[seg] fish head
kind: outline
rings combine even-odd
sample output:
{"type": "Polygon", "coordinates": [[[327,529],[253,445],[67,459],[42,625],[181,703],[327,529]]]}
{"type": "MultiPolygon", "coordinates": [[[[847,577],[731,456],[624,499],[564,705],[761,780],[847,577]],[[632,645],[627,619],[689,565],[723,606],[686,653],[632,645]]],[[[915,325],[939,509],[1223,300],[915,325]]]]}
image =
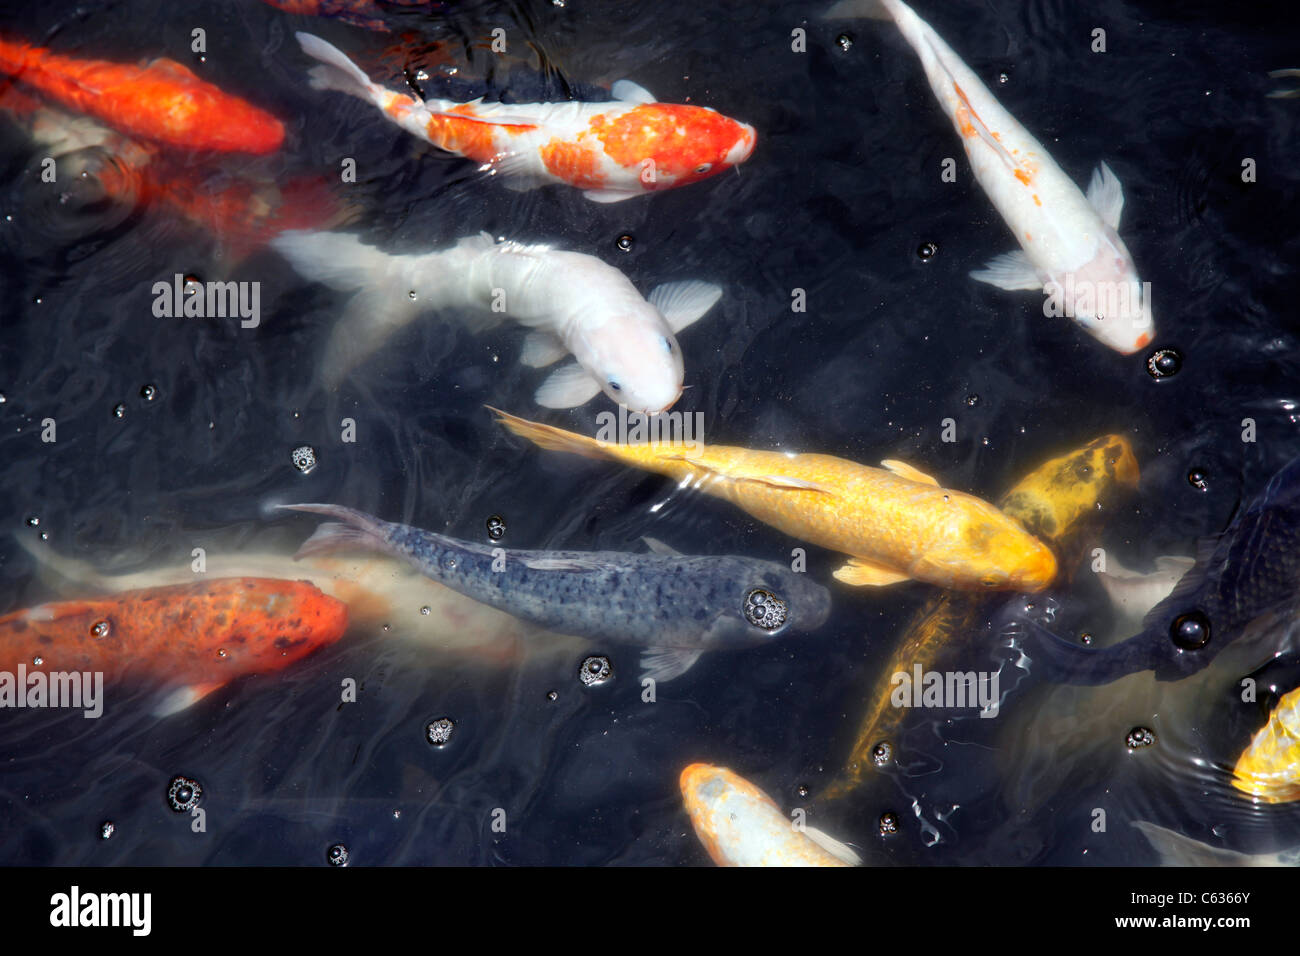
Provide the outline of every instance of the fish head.
{"type": "Polygon", "coordinates": [[[596,322],[585,322],[581,341],[574,343],[574,356],[598,381],[603,392],[615,403],[626,407],[630,413],[655,414],[669,409],[683,393],[684,365],[681,349],[673,333],[657,310],[644,300],[623,304],[613,313],[596,322]]]}
{"type": "Polygon", "coordinates": [[[1053,278],[1048,285],[1049,293],[1071,318],[1093,337],[1122,354],[1131,354],[1146,347],[1154,339],[1155,329],[1148,283],[1141,282],[1132,259],[1118,234],[1107,226],[1094,259],[1061,279],[1053,278]]]}
{"type": "Polygon", "coordinates": [[[730,118],[710,108],[678,104],[648,103],[634,107],[597,131],[606,153],[622,168],[637,175],[641,190],[650,191],[690,184],[726,171],[748,159],[756,145],[756,131],[750,125],[730,118]]]}
{"type": "Polygon", "coordinates": [[[997,504],[1003,513],[1019,521],[1030,533],[1055,543],[1062,543],[1115,494],[1135,490],[1140,476],[1138,462],[1128,439],[1117,433],[1095,439],[1062,455],[1047,460],[1021,479],[997,504]]]}
{"type": "Polygon", "coordinates": [[[815,630],[824,624],[830,614],[831,600],[830,591],[803,573],[796,573],[781,565],[771,564],[763,574],[755,576],[742,570],[739,577],[746,585],[738,594],[740,614],[743,620],[737,646],[746,646],[765,643],[794,631],[806,633],[815,630]]]}
{"type": "Polygon", "coordinates": [[[946,549],[924,555],[912,568],[912,576],[923,580],[952,582],[951,586],[983,590],[1014,590],[1037,592],[1047,588],[1057,576],[1058,564],[1054,552],[1016,521],[984,502],[972,498],[974,506],[957,528],[957,539],[946,549]]]}

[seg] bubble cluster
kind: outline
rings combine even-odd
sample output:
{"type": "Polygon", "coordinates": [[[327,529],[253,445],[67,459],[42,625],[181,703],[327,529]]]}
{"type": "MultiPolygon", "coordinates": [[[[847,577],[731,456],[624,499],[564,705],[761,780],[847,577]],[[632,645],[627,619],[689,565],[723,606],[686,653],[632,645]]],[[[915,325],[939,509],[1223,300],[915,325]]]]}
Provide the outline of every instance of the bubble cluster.
{"type": "Polygon", "coordinates": [[[125,418],[126,407],[124,403],[117,403],[112,410],[113,417],[119,419],[125,418]]]}
{"type": "Polygon", "coordinates": [[[1205,472],[1199,468],[1192,468],[1187,475],[1187,480],[1190,485],[1197,490],[1203,492],[1208,491],[1209,486],[1205,472]]]}
{"type": "Polygon", "coordinates": [[[291,459],[294,467],[302,474],[309,474],[317,466],[317,458],[315,449],[307,444],[296,448],[291,453],[291,459]]]}
{"type": "Polygon", "coordinates": [[[106,821],[101,824],[100,831],[100,836],[102,840],[107,840],[111,838],[115,831],[115,824],[110,821],[106,821]]]}
{"type": "Polygon", "coordinates": [[[842,52],[847,53],[852,47],[854,42],[853,37],[849,34],[845,33],[839,35],[836,39],[836,44],[842,52]]]}
{"type": "Polygon", "coordinates": [[[775,631],[784,625],[788,616],[787,604],[771,592],[757,587],[750,591],[746,597],[743,609],[746,619],[755,626],[768,630],[775,631]]]}
{"type": "Polygon", "coordinates": [[[1153,745],[1156,741],[1156,737],[1153,731],[1144,727],[1135,727],[1130,730],[1126,736],[1126,744],[1129,749],[1137,749],[1153,745]]]}
{"type": "Polygon", "coordinates": [[[329,847],[327,851],[327,860],[332,866],[343,867],[348,865],[350,854],[348,848],[343,844],[339,843],[329,847]]]}
{"type": "Polygon", "coordinates": [[[426,737],[430,744],[437,746],[443,746],[450,740],[455,725],[451,719],[444,717],[433,721],[426,727],[426,737]]]}
{"type": "Polygon", "coordinates": [[[140,388],[140,397],[146,401],[153,401],[157,395],[157,390],[155,386],[151,384],[146,384],[140,388]]]}
{"type": "Polygon", "coordinates": [[[899,820],[897,814],[891,811],[886,811],[879,817],[879,832],[881,836],[886,836],[897,832],[899,828],[899,820]]]}
{"type": "Polygon", "coordinates": [[[168,790],[168,801],[172,810],[178,813],[183,813],[191,811],[197,807],[202,796],[202,786],[198,781],[179,775],[171,779],[168,790]]]}
{"type": "Polygon", "coordinates": [[[888,764],[893,759],[893,752],[892,745],[887,741],[880,741],[873,747],[871,755],[873,761],[877,767],[882,767],[888,764]]]}
{"type": "Polygon", "coordinates": [[[585,659],[582,663],[579,670],[579,679],[584,685],[591,686],[599,685],[609,680],[612,675],[612,665],[608,658],[601,656],[593,656],[585,659]]]}
{"type": "Polygon", "coordinates": [[[796,789],[797,794],[800,799],[804,799],[808,797],[810,793],[810,789],[807,785],[801,784],[796,789]]]}
{"type": "Polygon", "coordinates": [[[504,536],[506,529],[505,519],[496,513],[487,518],[486,523],[487,534],[491,540],[499,540],[504,536]]]}

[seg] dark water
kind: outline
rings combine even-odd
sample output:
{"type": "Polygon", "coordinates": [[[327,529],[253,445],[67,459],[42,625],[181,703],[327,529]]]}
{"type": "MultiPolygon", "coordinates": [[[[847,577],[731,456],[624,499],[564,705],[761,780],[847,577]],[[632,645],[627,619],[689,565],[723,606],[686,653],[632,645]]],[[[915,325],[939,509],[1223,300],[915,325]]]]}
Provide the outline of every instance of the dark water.
{"type": "MultiPolygon", "coordinates": [[[[690,387],[676,409],[703,412],[710,442],[912,461],[950,486],[992,499],[1042,459],[1111,431],[1130,437],[1143,471],[1139,493],[1109,518],[1100,543],[1138,568],[1214,532],[1300,448],[1294,300],[1300,100],[1271,98],[1268,71],[1296,65],[1290,15],[1210,3],[918,2],[917,8],[1081,185],[1104,158],[1125,185],[1123,235],[1154,295],[1157,343],[1184,355],[1178,375],[1156,383],[1144,358],[1114,354],[1065,321],[1041,317],[1038,298],[975,284],[966,273],[1014,243],[976,183],[911,51],[889,23],[822,21],[818,4],[456,3],[450,11],[392,11],[396,34],[380,34],[245,3],[28,5],[2,13],[2,29],[80,56],[125,60],[166,55],[285,120],[287,143],[273,157],[193,160],[199,177],[331,175],[355,157],[359,181],[342,186],[363,239],[401,252],[434,248],[479,231],[591,253],[619,267],[645,292],[662,281],[701,277],[726,288],[721,305],[681,336],[690,387]],[[292,30],[309,29],[341,46],[390,87],[402,82],[384,51],[399,42],[449,51],[451,93],[515,99],[585,93],[631,77],[665,101],[705,103],[758,129],[759,149],[737,172],[645,199],[601,206],[560,185],[517,195],[402,132],[360,101],[308,89],[292,30]],[[208,33],[206,61],[188,52],[194,26],[208,33]],[[497,26],[511,39],[504,59],[486,49],[497,26]],[[958,182],[940,182],[940,161],[958,158],[958,182]],[[1093,28],[1107,30],[1108,52],[1089,52],[1093,28]],[[807,313],[791,313],[792,289],[807,291],[807,313]],[[807,52],[791,52],[794,28],[807,29],[807,52]],[[1256,160],[1258,181],[1242,183],[1242,159],[1256,160]],[[957,442],[941,441],[942,419],[956,419],[957,442]],[[1257,442],[1240,441],[1245,417],[1257,422],[1257,442]]],[[[644,704],[633,650],[595,645],[616,667],[613,682],[587,689],[576,678],[582,649],[493,666],[360,632],[287,672],[242,680],[166,721],[149,718],[143,696],[111,693],[105,717],[5,712],[0,724],[0,863],[324,863],[331,844],[346,843],[354,864],[700,864],[708,861],[681,808],[677,774],[691,760],[727,765],[881,864],[1129,864],[1155,860],[1129,821],[1153,820],[1229,848],[1259,853],[1300,842],[1300,817],[1285,808],[1250,808],[1222,778],[1264,714],[1235,697],[1236,680],[1266,663],[1271,646],[1179,685],[1052,689],[1025,677],[992,721],[917,713],[908,730],[915,759],[838,805],[819,805],[819,792],[842,766],[871,685],[928,585],[852,590],[829,579],[842,557],[810,547],[808,571],[834,590],[833,617],[818,633],[750,652],[710,656],[644,704]],[[208,829],[199,835],[164,800],[173,774],[202,782],[208,829]],[[424,726],[445,715],[457,724],[447,748],[426,744],[424,726]],[[1158,745],[1130,753],[1124,734],[1154,724],[1158,745]],[[339,705],[341,679],[362,685],[359,703],[339,705]],[[877,836],[883,811],[899,815],[899,832],[877,836]],[[1107,832],[1091,829],[1094,809],[1107,810],[1107,832]]],[[[490,514],[505,517],[509,547],[635,550],[648,534],[687,552],[785,559],[798,543],[717,500],[677,491],[667,479],[527,448],[492,423],[484,402],[587,433],[604,397],[568,414],[541,411],[530,400],[541,376],[516,362],[522,333],[509,325],[477,336],[433,317],[408,329],[331,395],[312,388],[314,363],[343,301],[264,250],[235,263],[215,236],[145,204],[126,213],[58,202],[38,177],[42,155],[12,123],[1,134],[0,480],[5,528],[110,571],[184,565],[197,542],[238,549],[275,524],[286,543],[310,534],[313,522],[263,514],[272,501],[332,501],[477,541],[490,514]],[[151,285],[177,274],[261,282],[262,323],[153,317],[151,285]],[[289,455],[303,443],[317,449],[317,469],[300,476],[289,455]],[[341,418],[357,421],[358,441],[340,442],[341,418]],[[39,439],[45,417],[57,419],[58,442],[39,439]]],[[[0,609],[16,609],[58,597],[12,539],[0,542],[0,609]]],[[[1100,588],[1081,574],[1079,586],[1056,594],[1062,626],[1106,632],[1111,615],[1100,588]]],[[[986,632],[967,635],[953,666],[988,669],[999,654],[986,632]]]]}

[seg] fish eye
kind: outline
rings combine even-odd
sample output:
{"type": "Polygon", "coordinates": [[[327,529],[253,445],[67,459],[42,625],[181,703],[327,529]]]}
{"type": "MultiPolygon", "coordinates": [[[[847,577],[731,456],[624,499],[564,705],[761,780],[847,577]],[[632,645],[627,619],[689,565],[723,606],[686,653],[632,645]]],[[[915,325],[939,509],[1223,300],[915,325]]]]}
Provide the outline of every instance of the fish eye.
{"type": "Polygon", "coordinates": [[[997,588],[1001,582],[996,576],[988,575],[981,579],[981,584],[986,588],[997,588]]]}
{"type": "Polygon", "coordinates": [[[674,350],[671,342],[668,338],[664,337],[662,340],[665,350],[670,353],[674,350]]]}
{"type": "Polygon", "coordinates": [[[703,163],[695,168],[695,174],[703,174],[709,172],[712,168],[712,163],[703,163]]]}
{"type": "Polygon", "coordinates": [[[607,383],[613,391],[620,392],[622,389],[621,385],[617,382],[611,379],[607,383]]]}

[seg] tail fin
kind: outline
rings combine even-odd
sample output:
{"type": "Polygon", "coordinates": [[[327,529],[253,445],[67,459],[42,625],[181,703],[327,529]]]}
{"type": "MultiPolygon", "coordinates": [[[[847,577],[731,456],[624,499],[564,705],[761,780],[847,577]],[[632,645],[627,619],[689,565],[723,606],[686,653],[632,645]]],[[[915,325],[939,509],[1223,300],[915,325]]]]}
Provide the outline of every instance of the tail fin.
{"type": "Polygon", "coordinates": [[[1147,821],[1133,821],[1132,825],[1143,833],[1159,855],[1161,866],[1275,866],[1284,865],[1274,853],[1254,856],[1209,845],[1147,821]]]}
{"type": "Polygon", "coordinates": [[[354,549],[391,553],[392,549],[388,541],[384,523],[370,515],[347,507],[324,504],[291,504],[277,506],[277,508],[318,514],[339,520],[320,525],[298,550],[294,556],[295,560],[318,554],[354,549]]]}
{"type": "Polygon", "coordinates": [[[281,233],[270,242],[271,247],[287,259],[300,274],[313,281],[319,282],[339,291],[350,291],[383,285],[397,257],[361,242],[355,235],[344,233],[297,230],[289,230],[281,233]]]}
{"type": "Polygon", "coordinates": [[[590,458],[616,461],[617,457],[603,442],[552,426],[526,420],[490,406],[484,406],[497,416],[497,420],[513,433],[529,440],[543,449],[568,452],[590,458]]]}
{"type": "Polygon", "coordinates": [[[13,539],[36,562],[38,577],[43,583],[57,590],[66,590],[66,584],[77,585],[79,590],[98,590],[106,593],[122,590],[121,584],[114,586],[111,576],[102,574],[89,563],[60,555],[47,543],[33,540],[26,535],[16,534],[13,539]]]}
{"type": "Polygon", "coordinates": [[[304,52],[322,64],[309,72],[312,88],[339,91],[373,102],[382,89],[364,72],[339,49],[319,37],[298,31],[295,35],[304,52]]]}

